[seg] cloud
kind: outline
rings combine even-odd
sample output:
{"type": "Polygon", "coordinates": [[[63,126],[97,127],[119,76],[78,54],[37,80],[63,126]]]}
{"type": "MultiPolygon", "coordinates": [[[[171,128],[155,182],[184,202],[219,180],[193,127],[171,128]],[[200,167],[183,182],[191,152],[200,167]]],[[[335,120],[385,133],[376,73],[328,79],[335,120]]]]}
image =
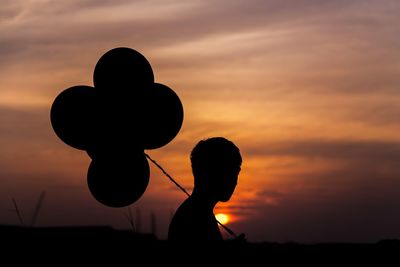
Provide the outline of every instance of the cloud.
{"type": "Polygon", "coordinates": [[[369,105],[365,105],[364,108],[354,109],[353,114],[354,114],[353,119],[356,121],[363,122],[373,126],[380,127],[391,125],[397,127],[399,126],[400,110],[400,105],[398,104],[397,93],[394,93],[392,96],[388,95],[388,101],[383,101],[379,104],[377,100],[375,103],[370,103],[369,105]]]}
{"type": "Polygon", "coordinates": [[[400,187],[399,172],[393,177],[383,175],[377,176],[373,173],[363,173],[356,179],[354,172],[352,177],[347,177],[352,170],[342,172],[342,176],[332,177],[329,173],[322,180],[326,183],[315,183],[316,177],[293,177],[303,180],[303,186],[284,195],[276,206],[258,204],[254,203],[253,210],[256,210],[236,227],[241,231],[245,232],[252,238],[262,241],[266,240],[284,242],[290,241],[303,242],[355,242],[376,242],[382,239],[400,237],[398,226],[400,222],[400,215],[398,211],[400,207],[400,197],[398,193],[400,187]]]}
{"type": "MultiPolygon", "coordinates": [[[[235,222],[234,228],[248,234],[249,238],[261,241],[275,241],[284,242],[291,241],[312,243],[317,242],[351,242],[355,240],[359,242],[375,242],[387,238],[399,238],[400,208],[400,170],[399,166],[400,158],[400,143],[395,141],[359,141],[337,140],[307,140],[265,144],[243,148],[249,157],[261,157],[265,163],[271,158],[279,162],[288,157],[297,159],[298,164],[290,166],[290,170],[286,170],[284,166],[278,166],[274,172],[270,172],[268,180],[259,183],[253,188],[259,197],[249,198],[246,202],[247,210],[252,210],[241,221],[235,222]],[[263,199],[264,194],[277,200],[275,205],[268,205],[263,199]],[[330,167],[321,169],[322,162],[330,167]]],[[[274,160],[269,167],[274,168],[274,160]]]]}
{"type": "Polygon", "coordinates": [[[21,13],[23,4],[21,0],[14,0],[16,1],[10,0],[5,0],[3,1],[2,2],[2,8],[0,11],[0,26],[2,26],[2,24],[8,22],[6,21],[11,20],[16,17],[21,13]]]}
{"type": "Polygon", "coordinates": [[[358,141],[336,140],[306,140],[304,141],[293,141],[259,144],[256,146],[247,146],[241,149],[247,152],[247,154],[255,156],[289,156],[311,158],[340,159],[344,161],[349,160],[358,161],[356,160],[365,161],[386,162],[400,162],[400,142],[380,141],[358,141]]]}
{"type": "Polygon", "coordinates": [[[113,1],[82,1],[40,1],[34,5],[20,2],[21,15],[0,26],[1,83],[3,94],[12,94],[14,99],[18,99],[17,92],[29,90],[18,85],[20,73],[28,73],[30,87],[34,88],[29,96],[45,98],[59,86],[61,80],[74,80],[91,83],[91,72],[99,57],[110,48],[118,46],[130,46],[143,52],[153,65],[158,78],[173,82],[186,92],[194,92],[191,98],[200,98],[201,94],[217,100],[234,95],[261,104],[268,98],[279,102],[286,101],[291,95],[318,98],[314,103],[330,101],[330,97],[340,94],[348,95],[377,93],[397,95],[398,73],[398,61],[399,25],[396,11],[400,5],[388,0],[385,4],[361,1],[343,1],[325,2],[310,0],[288,4],[282,1],[219,1],[211,5],[206,1],[193,1],[185,4],[178,1],[113,1]],[[42,79],[33,80],[49,74],[46,85],[42,79]]]}
{"type": "MultiPolygon", "coordinates": [[[[3,49],[20,45],[23,50],[33,50],[37,45],[64,46],[74,43],[79,42],[81,47],[102,43],[112,43],[112,40],[128,40],[140,47],[161,47],[165,45],[181,44],[182,42],[196,40],[209,36],[227,35],[247,31],[299,28],[303,25],[311,26],[320,25],[327,27],[339,28],[350,23],[341,19],[340,14],[352,13],[357,12],[357,2],[337,1],[329,3],[318,1],[298,1],[289,5],[283,2],[273,1],[242,1],[220,1],[216,4],[211,5],[203,1],[196,1],[189,5],[183,5],[173,1],[149,1],[146,5],[138,1],[117,1],[111,6],[109,1],[69,1],[65,3],[53,1],[24,8],[33,10],[17,23],[2,28],[3,49]],[[160,10],[158,19],[150,16],[148,20],[138,15],[151,8],[155,10],[160,10]],[[119,19],[108,21],[106,16],[113,17],[113,10],[126,10],[119,13],[119,19]],[[178,14],[170,16],[172,11],[178,14]],[[37,27],[42,27],[40,31],[36,31],[37,27]],[[107,11],[102,16],[100,11],[107,11]],[[92,15],[85,18],[85,14],[92,15]]],[[[383,17],[374,17],[369,20],[379,20],[383,17]]],[[[387,15],[386,10],[378,10],[387,15]]],[[[368,9],[376,7],[372,4],[368,9]]]]}
{"type": "Polygon", "coordinates": [[[40,108],[34,109],[20,109],[0,107],[0,144],[2,151],[0,154],[0,180],[3,188],[7,188],[15,184],[26,187],[49,184],[74,184],[74,179],[78,179],[86,176],[89,159],[85,152],[76,150],[71,148],[66,145],[56,136],[51,127],[49,116],[49,110],[40,108]]]}
{"type": "MultiPolygon", "coordinates": [[[[385,165],[378,159],[379,163],[370,162],[362,168],[356,164],[349,164],[333,170],[323,171],[311,168],[307,173],[294,170],[290,173],[273,177],[275,183],[270,185],[264,185],[265,190],[275,192],[283,191],[275,205],[267,205],[261,196],[250,201],[246,202],[244,211],[251,211],[244,213],[241,221],[236,222],[232,227],[237,231],[246,233],[249,239],[259,241],[272,241],[285,242],[290,241],[311,243],[320,242],[376,242],[383,239],[400,237],[398,226],[400,222],[400,191],[400,170],[397,164],[393,163],[390,168],[381,168],[385,165]]],[[[258,189],[264,187],[259,184],[258,189]]]]}

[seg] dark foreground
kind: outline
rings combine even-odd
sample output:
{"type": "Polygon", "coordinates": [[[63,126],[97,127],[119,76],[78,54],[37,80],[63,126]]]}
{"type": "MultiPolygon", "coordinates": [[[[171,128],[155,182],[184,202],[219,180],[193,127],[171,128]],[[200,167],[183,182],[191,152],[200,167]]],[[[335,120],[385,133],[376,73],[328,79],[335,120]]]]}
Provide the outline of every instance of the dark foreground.
{"type": "Polygon", "coordinates": [[[151,264],[161,264],[167,266],[183,265],[187,266],[203,264],[214,267],[216,263],[251,266],[264,266],[289,263],[302,264],[311,264],[319,266],[325,266],[333,263],[345,266],[352,264],[364,264],[378,263],[382,266],[390,265],[399,266],[400,256],[400,240],[383,240],[376,243],[364,244],[348,243],[322,244],[271,243],[267,242],[259,243],[253,243],[233,241],[227,241],[217,244],[204,244],[194,243],[176,244],[163,240],[158,240],[153,235],[137,234],[130,231],[115,230],[110,227],[71,227],[33,228],[13,226],[0,226],[0,235],[3,253],[0,254],[5,262],[11,260],[14,266],[27,261],[31,264],[42,263],[50,263],[56,266],[73,262],[78,266],[85,261],[94,264],[105,264],[111,261],[115,267],[119,263],[129,266],[141,266],[151,264]]]}

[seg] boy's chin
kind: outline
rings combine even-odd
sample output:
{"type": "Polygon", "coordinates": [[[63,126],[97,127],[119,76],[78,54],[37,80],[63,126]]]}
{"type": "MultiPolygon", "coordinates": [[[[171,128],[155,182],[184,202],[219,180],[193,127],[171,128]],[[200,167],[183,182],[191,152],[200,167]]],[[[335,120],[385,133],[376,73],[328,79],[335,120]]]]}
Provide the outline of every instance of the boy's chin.
{"type": "Polygon", "coordinates": [[[224,196],[220,198],[219,201],[222,202],[226,202],[230,200],[231,196],[224,196]]]}

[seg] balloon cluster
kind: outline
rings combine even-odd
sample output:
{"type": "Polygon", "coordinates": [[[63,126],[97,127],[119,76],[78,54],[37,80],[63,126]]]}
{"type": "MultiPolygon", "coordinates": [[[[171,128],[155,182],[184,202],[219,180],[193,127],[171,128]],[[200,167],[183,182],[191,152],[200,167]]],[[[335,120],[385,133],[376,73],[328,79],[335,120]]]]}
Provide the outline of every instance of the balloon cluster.
{"type": "Polygon", "coordinates": [[[132,204],[142,196],[148,185],[150,173],[149,165],[144,153],[144,149],[156,149],[168,144],[178,133],[182,125],[183,119],[183,106],[177,94],[170,88],[162,84],[154,82],[154,75],[150,64],[143,55],[133,49],[121,47],[113,49],[104,54],[96,64],[93,77],[94,87],[82,85],[70,87],[61,92],[55,99],[51,108],[50,117],[53,129],[59,138],[67,144],[77,149],[86,150],[92,161],[87,172],[87,180],[90,191],[97,201],[107,206],[114,207],[122,207],[132,204]]]}

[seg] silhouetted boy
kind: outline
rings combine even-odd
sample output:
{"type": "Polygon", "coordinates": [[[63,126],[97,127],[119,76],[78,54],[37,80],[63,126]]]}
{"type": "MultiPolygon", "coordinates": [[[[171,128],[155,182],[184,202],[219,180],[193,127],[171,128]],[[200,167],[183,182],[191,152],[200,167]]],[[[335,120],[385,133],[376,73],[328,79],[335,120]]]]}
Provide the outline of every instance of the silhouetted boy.
{"type": "Polygon", "coordinates": [[[239,149],[230,141],[222,137],[214,137],[199,142],[194,148],[191,153],[191,160],[192,170],[194,177],[194,188],[190,197],[181,204],[174,216],[169,227],[168,239],[174,241],[221,241],[222,237],[216,220],[212,210],[219,201],[225,202],[229,200],[235,189],[241,167],[242,160],[239,149]]]}

